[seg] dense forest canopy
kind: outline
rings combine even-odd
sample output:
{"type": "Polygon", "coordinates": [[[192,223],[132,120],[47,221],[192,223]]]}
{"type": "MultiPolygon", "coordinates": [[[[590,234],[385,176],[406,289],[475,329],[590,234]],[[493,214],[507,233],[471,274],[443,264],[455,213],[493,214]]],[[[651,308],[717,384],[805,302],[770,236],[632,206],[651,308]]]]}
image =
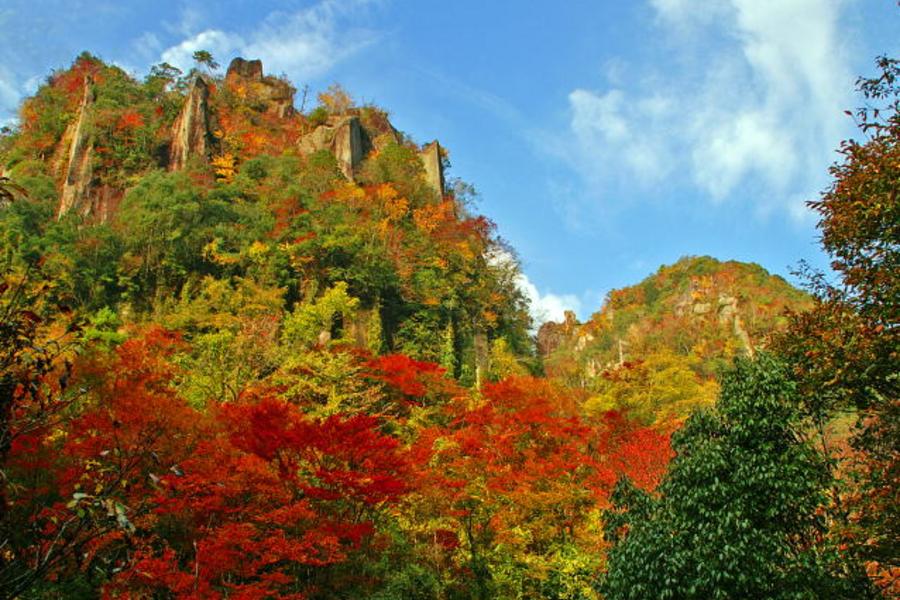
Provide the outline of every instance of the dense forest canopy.
{"type": "Polygon", "coordinates": [[[472,207],[470,185],[449,177],[449,152],[436,141],[422,146],[394,128],[385,109],[357,103],[338,85],[320,94],[316,106],[296,108],[292,83],[264,73],[260,61],[235,58],[221,77],[214,56],[201,50],[188,74],[163,62],[141,81],[85,52],[68,69],[56,71],[22,104],[19,124],[0,137],[0,340],[0,598],[367,598],[371,599],[865,597],[899,594],[896,518],[898,167],[897,62],[883,58],[880,78],[861,81],[861,91],[882,109],[858,114],[867,140],[844,144],[832,187],[813,205],[840,285],[813,276],[809,295],[753,264],[688,256],[631,287],[615,291],[585,324],[570,313],[563,323],[533,323],[514,252],[472,207]]]}

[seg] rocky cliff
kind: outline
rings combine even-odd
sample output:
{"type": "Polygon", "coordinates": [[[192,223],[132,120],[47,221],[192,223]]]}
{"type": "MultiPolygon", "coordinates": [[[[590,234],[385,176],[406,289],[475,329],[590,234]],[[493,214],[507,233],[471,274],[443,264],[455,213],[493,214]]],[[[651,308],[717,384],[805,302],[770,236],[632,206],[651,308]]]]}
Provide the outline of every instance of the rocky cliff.
{"type": "Polygon", "coordinates": [[[248,60],[238,57],[231,61],[225,79],[225,86],[251,107],[282,118],[290,117],[294,112],[294,97],[295,89],[284,80],[271,76],[264,75],[262,62],[258,60],[248,60]]]}
{"type": "Polygon", "coordinates": [[[564,344],[573,339],[580,324],[577,319],[575,313],[571,311],[564,311],[564,321],[560,323],[549,321],[542,324],[538,330],[537,339],[537,345],[538,351],[541,356],[548,356],[558,349],[564,344]]]}
{"type": "Polygon", "coordinates": [[[206,160],[209,152],[208,148],[210,139],[209,116],[209,87],[201,77],[196,77],[190,87],[183,106],[171,129],[171,140],[168,166],[170,170],[180,170],[184,168],[189,159],[196,157],[206,160]]]}
{"type": "Polygon", "coordinates": [[[242,163],[262,155],[311,154],[324,150],[334,155],[345,178],[368,182],[374,173],[366,171],[364,163],[395,146],[402,146],[401,161],[417,154],[421,163],[421,181],[434,191],[435,201],[444,195],[445,151],[436,140],[419,148],[392,125],[386,112],[374,106],[335,105],[324,102],[310,114],[301,114],[293,108],[295,88],[285,80],[265,74],[261,60],[232,59],[224,78],[194,75],[188,84],[170,72],[156,71],[142,83],[120,69],[87,54],[78,58],[70,69],[56,73],[33,99],[29,99],[17,150],[0,157],[0,168],[10,169],[27,157],[45,161],[47,171],[59,184],[58,218],[70,213],[101,222],[110,217],[132,182],[143,173],[159,168],[180,172],[192,162],[212,163],[217,177],[239,172],[242,163]],[[59,130],[59,123],[69,124],[59,130]]]}
{"type": "Polygon", "coordinates": [[[92,175],[93,143],[91,128],[91,114],[94,101],[93,79],[87,75],[84,80],[82,100],[75,119],[69,126],[62,140],[69,143],[68,156],[64,169],[64,177],[58,212],[59,218],[73,210],[84,215],[91,211],[90,195],[92,175]]]}
{"type": "Polygon", "coordinates": [[[359,119],[356,115],[339,115],[329,117],[326,123],[317,127],[309,133],[301,137],[298,141],[298,149],[305,154],[310,154],[318,151],[325,150],[333,154],[337,160],[342,172],[348,179],[352,179],[357,168],[368,153],[368,143],[369,136],[365,135],[359,119]]]}
{"type": "Polygon", "coordinates": [[[439,196],[443,196],[445,190],[444,181],[442,150],[437,140],[436,140],[425,146],[421,151],[420,155],[425,171],[425,177],[428,184],[439,196]]]}

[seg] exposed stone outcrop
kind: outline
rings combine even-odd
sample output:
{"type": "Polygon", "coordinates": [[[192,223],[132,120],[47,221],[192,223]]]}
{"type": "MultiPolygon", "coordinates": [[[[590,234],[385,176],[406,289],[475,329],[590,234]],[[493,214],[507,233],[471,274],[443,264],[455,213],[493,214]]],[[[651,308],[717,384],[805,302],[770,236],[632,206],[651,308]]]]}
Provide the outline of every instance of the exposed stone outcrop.
{"type": "Polygon", "coordinates": [[[365,157],[366,149],[364,144],[365,136],[358,117],[354,115],[328,117],[328,121],[311,132],[301,137],[298,142],[299,150],[305,154],[311,154],[317,151],[326,150],[332,153],[337,160],[344,175],[349,179],[353,178],[355,170],[365,157]]]}
{"type": "Polygon", "coordinates": [[[683,317],[687,315],[698,317],[707,315],[714,316],[721,327],[731,327],[733,333],[741,343],[747,355],[754,356],[754,351],[750,337],[743,325],[738,308],[738,298],[724,293],[719,293],[717,304],[710,301],[701,301],[700,298],[708,298],[708,293],[699,293],[693,288],[690,293],[685,294],[677,303],[674,310],[676,316],[683,317]]]}
{"type": "Polygon", "coordinates": [[[591,342],[593,342],[595,338],[590,332],[581,329],[578,334],[575,346],[575,352],[583,352],[591,342]]]}
{"type": "Polygon", "coordinates": [[[693,303],[692,310],[693,314],[698,315],[703,315],[709,313],[712,309],[712,305],[709,303],[704,303],[693,303]]]}
{"type": "Polygon", "coordinates": [[[575,312],[566,310],[564,314],[564,321],[560,323],[549,321],[541,325],[538,331],[537,338],[537,344],[539,352],[541,356],[547,356],[553,352],[574,336],[579,327],[579,324],[575,312]]]}
{"type": "Polygon", "coordinates": [[[751,357],[754,355],[754,351],[751,340],[747,331],[743,326],[742,320],[738,311],[738,299],[732,296],[722,294],[719,297],[719,304],[717,317],[720,324],[725,325],[731,324],[734,335],[740,340],[746,353],[751,357]]]}
{"type": "Polygon", "coordinates": [[[444,191],[444,182],[443,165],[441,155],[441,148],[438,142],[435,140],[423,148],[420,152],[420,157],[424,165],[426,181],[429,185],[439,196],[443,197],[444,191]]]}
{"type": "Polygon", "coordinates": [[[295,89],[287,82],[272,76],[264,76],[263,67],[261,60],[248,60],[238,57],[231,61],[226,74],[225,85],[251,106],[258,109],[262,112],[273,114],[281,118],[291,116],[294,112],[293,104],[295,89]]]}
{"type": "Polygon", "coordinates": [[[169,155],[169,170],[182,170],[190,158],[199,157],[205,160],[208,158],[210,137],[208,100],[209,96],[209,88],[202,78],[198,77],[192,83],[181,111],[172,127],[172,139],[169,155]]]}
{"type": "Polygon", "coordinates": [[[236,57],[230,62],[226,75],[226,81],[233,81],[237,79],[241,79],[258,81],[262,81],[263,77],[263,66],[260,59],[247,60],[240,57],[236,57]]]}
{"type": "Polygon", "coordinates": [[[65,174],[58,212],[58,218],[74,210],[83,215],[87,215],[91,210],[91,205],[89,199],[92,177],[93,143],[91,128],[91,110],[95,98],[92,79],[89,75],[85,77],[83,96],[77,117],[63,137],[71,140],[65,170],[65,174]]]}
{"type": "Polygon", "coordinates": [[[375,130],[370,132],[364,123],[363,126],[363,131],[367,134],[372,147],[379,152],[392,144],[397,144],[401,143],[400,134],[391,126],[387,129],[383,131],[375,130]]]}
{"type": "Polygon", "coordinates": [[[102,223],[110,221],[115,213],[124,196],[124,191],[107,185],[100,185],[91,189],[91,201],[89,211],[90,215],[93,219],[102,223]]]}

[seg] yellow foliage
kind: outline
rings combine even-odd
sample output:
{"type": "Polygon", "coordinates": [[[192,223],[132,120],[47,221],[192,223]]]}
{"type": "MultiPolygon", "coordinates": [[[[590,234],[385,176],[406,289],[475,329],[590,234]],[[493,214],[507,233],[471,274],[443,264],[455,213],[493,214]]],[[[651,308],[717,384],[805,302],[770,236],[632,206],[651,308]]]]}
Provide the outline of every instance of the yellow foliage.
{"type": "Polygon", "coordinates": [[[513,376],[520,376],[528,374],[527,370],[522,366],[504,338],[498,338],[491,343],[490,354],[490,373],[493,378],[498,380],[513,376]]]}
{"type": "Polygon", "coordinates": [[[206,259],[223,266],[237,264],[240,260],[239,255],[222,251],[221,246],[221,239],[215,238],[203,247],[202,254],[206,259]]]}
{"type": "Polygon", "coordinates": [[[385,183],[378,185],[375,191],[376,196],[380,201],[385,202],[392,200],[399,196],[399,192],[395,189],[393,185],[389,183],[385,183]]]}
{"type": "Polygon", "coordinates": [[[696,375],[693,368],[699,360],[696,356],[684,356],[660,351],[629,367],[622,367],[610,372],[609,377],[598,378],[594,383],[593,396],[583,404],[585,412],[590,415],[599,415],[611,409],[625,410],[645,422],[660,424],[685,418],[694,408],[713,405],[719,387],[714,380],[706,380],[696,375]]]}
{"type": "Polygon", "coordinates": [[[343,202],[362,201],[367,197],[364,189],[352,182],[345,182],[334,189],[334,195],[335,200],[343,202]]]}
{"type": "Polygon", "coordinates": [[[211,163],[214,168],[217,179],[229,183],[231,182],[236,174],[236,157],[230,153],[226,153],[212,159],[211,163]]]}
{"type": "Polygon", "coordinates": [[[248,254],[251,259],[258,260],[265,257],[269,252],[269,246],[262,242],[257,240],[252,243],[248,250],[248,254]]]}
{"type": "Polygon", "coordinates": [[[396,222],[399,221],[408,214],[409,202],[406,198],[400,197],[396,197],[389,201],[385,202],[384,207],[389,220],[396,222]]]}
{"type": "Polygon", "coordinates": [[[318,99],[319,103],[327,108],[330,113],[335,114],[343,114],[349,110],[354,104],[352,97],[338,84],[332,84],[327,90],[318,94],[318,99]]]}

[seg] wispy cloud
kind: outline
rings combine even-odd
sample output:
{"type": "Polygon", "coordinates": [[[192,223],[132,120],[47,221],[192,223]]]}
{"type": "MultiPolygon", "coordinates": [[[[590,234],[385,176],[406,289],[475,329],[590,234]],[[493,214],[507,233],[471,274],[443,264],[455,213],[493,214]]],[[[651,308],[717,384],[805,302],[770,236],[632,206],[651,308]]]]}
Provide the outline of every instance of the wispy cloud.
{"type": "Polygon", "coordinates": [[[564,150],[570,162],[591,183],[605,183],[626,177],[631,184],[689,183],[717,202],[727,200],[750,184],[760,192],[759,212],[782,210],[798,219],[807,218],[798,197],[810,198],[818,189],[848,124],[841,111],[852,103],[853,79],[838,31],[842,0],[649,0],[670,53],[665,64],[671,69],[641,68],[615,78],[605,90],[575,89],[568,95],[572,141],[564,150]]]}
{"type": "Polygon", "coordinates": [[[352,16],[365,5],[370,3],[363,0],[324,0],[307,8],[293,12],[278,11],[270,14],[250,32],[243,32],[209,29],[197,32],[193,30],[197,21],[188,10],[175,28],[187,36],[181,42],[166,49],[160,55],[162,60],[185,70],[193,65],[192,54],[201,49],[210,51],[214,56],[224,58],[236,55],[262,59],[269,72],[286,72],[298,81],[321,75],[338,63],[376,41],[379,35],[371,29],[351,26],[352,16]]]}
{"type": "Polygon", "coordinates": [[[14,123],[15,119],[13,116],[18,105],[22,92],[13,75],[6,67],[0,64],[0,125],[10,125],[14,123]],[[3,119],[4,114],[11,115],[3,119]]]}

